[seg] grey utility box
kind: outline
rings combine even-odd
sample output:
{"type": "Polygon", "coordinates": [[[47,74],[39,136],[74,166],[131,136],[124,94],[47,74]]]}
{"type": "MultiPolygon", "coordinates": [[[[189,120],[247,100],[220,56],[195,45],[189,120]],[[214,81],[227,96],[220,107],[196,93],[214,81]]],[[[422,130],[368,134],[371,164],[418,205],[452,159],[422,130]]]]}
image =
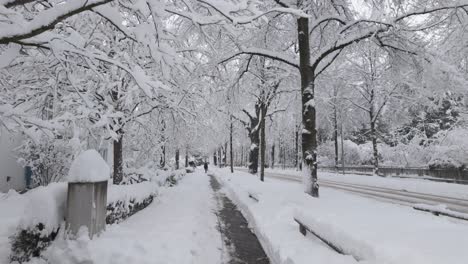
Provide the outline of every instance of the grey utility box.
{"type": "Polygon", "coordinates": [[[107,191],[108,181],[102,181],[100,182],[68,182],[67,207],[67,212],[66,216],[67,228],[71,233],[76,235],[81,226],[87,226],[90,238],[94,235],[105,229],[106,220],[107,191]]]}
{"type": "Polygon", "coordinates": [[[66,230],[75,236],[82,226],[87,227],[90,239],[97,234],[105,229],[106,221],[107,199],[108,180],[110,175],[110,170],[107,164],[96,150],[87,150],[78,155],[71,165],[68,177],[67,210],[66,213],[66,230]]]}

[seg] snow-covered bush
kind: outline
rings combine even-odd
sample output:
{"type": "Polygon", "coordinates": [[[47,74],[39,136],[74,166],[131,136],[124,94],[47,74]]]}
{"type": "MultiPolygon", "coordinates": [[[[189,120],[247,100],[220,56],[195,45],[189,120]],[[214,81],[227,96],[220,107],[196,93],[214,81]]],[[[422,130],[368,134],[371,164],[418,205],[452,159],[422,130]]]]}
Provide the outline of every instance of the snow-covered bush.
{"type": "Polygon", "coordinates": [[[106,222],[108,224],[119,223],[149,205],[157,194],[158,187],[159,187],[157,183],[145,181],[141,183],[125,185],[112,185],[108,192],[106,222]]]}
{"type": "Polygon", "coordinates": [[[22,262],[27,260],[32,257],[39,255],[41,250],[45,249],[55,237],[65,216],[67,185],[64,183],[53,183],[45,187],[39,187],[28,192],[22,195],[14,195],[10,194],[2,203],[10,203],[10,206],[16,206],[23,208],[19,211],[21,214],[17,216],[12,216],[5,212],[7,218],[10,217],[17,220],[18,225],[15,233],[10,236],[11,249],[10,260],[22,262]]]}
{"type": "MultiPolygon", "coordinates": [[[[66,208],[67,185],[64,181],[60,183],[54,183],[36,188],[22,195],[12,192],[5,195],[5,199],[0,200],[0,210],[5,209],[16,208],[16,216],[13,211],[11,215],[4,215],[8,219],[15,219],[14,223],[17,227],[11,226],[0,226],[0,234],[10,233],[10,237],[11,251],[10,260],[15,261],[24,262],[35,256],[39,256],[40,252],[44,249],[53,241],[65,218],[66,208]]],[[[148,206],[158,194],[158,189],[162,186],[174,186],[185,174],[185,170],[169,171],[157,170],[159,171],[152,171],[147,168],[141,168],[137,171],[142,174],[147,180],[140,183],[123,185],[109,185],[107,200],[107,208],[106,223],[110,224],[120,222],[148,206]]]]}
{"type": "MultiPolygon", "coordinates": [[[[434,136],[429,142],[426,137],[416,136],[406,143],[402,143],[392,146],[382,143],[378,143],[378,148],[380,164],[384,166],[407,167],[417,167],[442,168],[464,168],[468,166],[468,143],[465,138],[468,138],[468,130],[463,128],[453,128],[455,129],[441,131],[434,136]]],[[[349,140],[344,141],[345,165],[367,165],[371,164],[373,152],[371,142],[359,145],[349,140]]],[[[319,164],[323,166],[333,166],[335,153],[333,141],[329,141],[319,145],[319,164]]],[[[341,158],[341,143],[339,146],[340,160],[341,158]]]]}
{"type": "MultiPolygon", "coordinates": [[[[361,165],[368,164],[372,159],[372,146],[368,144],[359,145],[350,140],[343,140],[344,152],[344,161],[346,165],[361,165]]],[[[319,164],[323,166],[333,166],[334,164],[335,155],[334,142],[332,141],[328,141],[318,146],[319,164]]],[[[341,163],[341,154],[342,152],[341,141],[339,141],[339,159],[341,163]]]]}
{"type": "Polygon", "coordinates": [[[19,163],[23,166],[27,166],[31,167],[33,184],[36,185],[45,186],[52,182],[58,182],[68,173],[69,167],[77,150],[79,149],[79,143],[75,140],[55,138],[50,138],[44,135],[38,142],[29,139],[24,141],[22,145],[17,149],[19,157],[19,163]]]}
{"type": "Polygon", "coordinates": [[[449,131],[442,131],[437,134],[433,144],[428,148],[431,154],[428,164],[430,168],[462,168],[467,167],[468,163],[468,143],[466,139],[468,138],[468,130],[461,128],[455,128],[449,131]]]}

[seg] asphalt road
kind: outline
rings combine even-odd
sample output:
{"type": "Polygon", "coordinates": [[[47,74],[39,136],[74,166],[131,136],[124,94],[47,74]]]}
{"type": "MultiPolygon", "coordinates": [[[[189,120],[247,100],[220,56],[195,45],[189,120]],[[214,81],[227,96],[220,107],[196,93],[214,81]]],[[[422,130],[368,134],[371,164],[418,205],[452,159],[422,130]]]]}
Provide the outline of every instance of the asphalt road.
{"type": "MultiPolygon", "coordinates": [[[[347,183],[335,181],[319,179],[319,184],[321,187],[330,188],[370,198],[377,199],[382,201],[412,206],[415,204],[421,204],[434,205],[445,204],[448,209],[458,212],[468,214],[468,200],[445,196],[422,193],[374,186],[351,183],[347,183]]],[[[265,177],[296,182],[300,182],[303,180],[299,176],[283,173],[279,173],[265,172],[265,177]]],[[[247,171],[247,169],[240,169],[238,170],[247,171]]]]}

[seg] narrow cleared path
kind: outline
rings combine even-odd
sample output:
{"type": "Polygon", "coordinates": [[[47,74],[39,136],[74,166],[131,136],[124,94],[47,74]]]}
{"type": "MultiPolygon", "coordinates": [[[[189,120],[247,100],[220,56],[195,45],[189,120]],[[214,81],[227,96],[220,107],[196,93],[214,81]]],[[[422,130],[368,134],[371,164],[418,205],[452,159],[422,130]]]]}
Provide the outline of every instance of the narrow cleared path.
{"type": "Polygon", "coordinates": [[[214,176],[210,176],[210,182],[218,203],[219,211],[218,209],[219,229],[222,234],[224,242],[228,250],[230,257],[229,264],[270,264],[269,260],[265,253],[256,236],[252,232],[248,226],[248,223],[242,214],[233,202],[222,193],[219,191],[221,186],[214,176]]]}

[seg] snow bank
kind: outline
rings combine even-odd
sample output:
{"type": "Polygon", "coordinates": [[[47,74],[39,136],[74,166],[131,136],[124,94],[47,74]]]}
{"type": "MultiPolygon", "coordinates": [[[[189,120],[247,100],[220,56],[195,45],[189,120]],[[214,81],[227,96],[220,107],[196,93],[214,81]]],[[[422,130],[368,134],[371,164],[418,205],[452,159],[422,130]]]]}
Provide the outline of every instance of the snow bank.
{"type": "Polygon", "coordinates": [[[443,204],[437,205],[420,204],[416,204],[412,207],[418,210],[427,211],[433,213],[437,215],[443,215],[460,219],[464,220],[468,220],[468,214],[454,211],[447,208],[447,206],[443,204]]]}
{"type": "Polygon", "coordinates": [[[11,243],[10,238],[16,234],[21,230],[28,230],[33,232],[40,223],[44,225],[44,229],[39,234],[44,237],[48,236],[53,232],[57,230],[64,218],[65,212],[67,187],[66,183],[54,183],[45,187],[41,186],[21,195],[12,190],[5,194],[0,194],[0,210],[1,214],[0,221],[0,263],[8,263],[8,258],[10,254],[11,243]]]}
{"type": "Polygon", "coordinates": [[[110,169],[106,162],[98,152],[94,149],[90,149],[85,151],[78,155],[72,163],[70,169],[68,177],[68,182],[94,182],[105,181],[110,178],[110,169]]]}
{"type": "Polygon", "coordinates": [[[298,224],[293,221],[297,216],[324,238],[335,243],[347,253],[354,255],[364,263],[375,264],[438,264],[443,263],[464,264],[468,258],[468,252],[464,249],[468,242],[468,225],[463,221],[450,218],[434,216],[428,213],[415,210],[411,207],[387,203],[322,187],[320,199],[316,199],[304,194],[301,183],[271,179],[267,177],[265,182],[260,182],[258,178],[247,173],[237,172],[232,174],[225,170],[217,170],[216,174],[225,187],[228,194],[242,211],[252,226],[273,263],[310,263],[311,261],[319,263],[356,263],[355,259],[350,256],[339,255],[325,246],[310,234],[304,237],[299,232],[298,224]],[[250,191],[260,194],[258,203],[247,196],[250,191]]]}
{"type": "MultiPolygon", "coordinates": [[[[8,263],[8,258],[11,252],[11,243],[23,239],[18,237],[22,231],[26,231],[30,235],[34,235],[38,234],[42,237],[50,236],[54,232],[58,230],[64,220],[66,210],[67,188],[67,183],[53,183],[46,186],[42,186],[29,191],[22,195],[12,190],[8,193],[0,193],[0,211],[2,215],[0,218],[0,263],[8,263]],[[38,229],[39,224],[43,225],[44,229],[38,229]],[[12,242],[9,238],[14,238],[12,242]]],[[[176,171],[160,171],[154,174],[153,181],[147,181],[135,184],[123,185],[109,185],[107,201],[107,216],[113,219],[112,223],[121,221],[135,213],[143,209],[152,202],[161,186],[171,186],[178,182],[185,174],[184,170],[176,171]]],[[[94,176],[90,178],[86,178],[78,177],[79,180],[97,180],[99,175],[106,170],[104,167],[95,167],[89,170],[94,176]]],[[[87,155],[74,165],[77,166],[82,162],[88,160],[88,158],[98,158],[93,154],[87,155]]],[[[77,168],[72,174],[78,175],[85,170],[77,168]]]]}

